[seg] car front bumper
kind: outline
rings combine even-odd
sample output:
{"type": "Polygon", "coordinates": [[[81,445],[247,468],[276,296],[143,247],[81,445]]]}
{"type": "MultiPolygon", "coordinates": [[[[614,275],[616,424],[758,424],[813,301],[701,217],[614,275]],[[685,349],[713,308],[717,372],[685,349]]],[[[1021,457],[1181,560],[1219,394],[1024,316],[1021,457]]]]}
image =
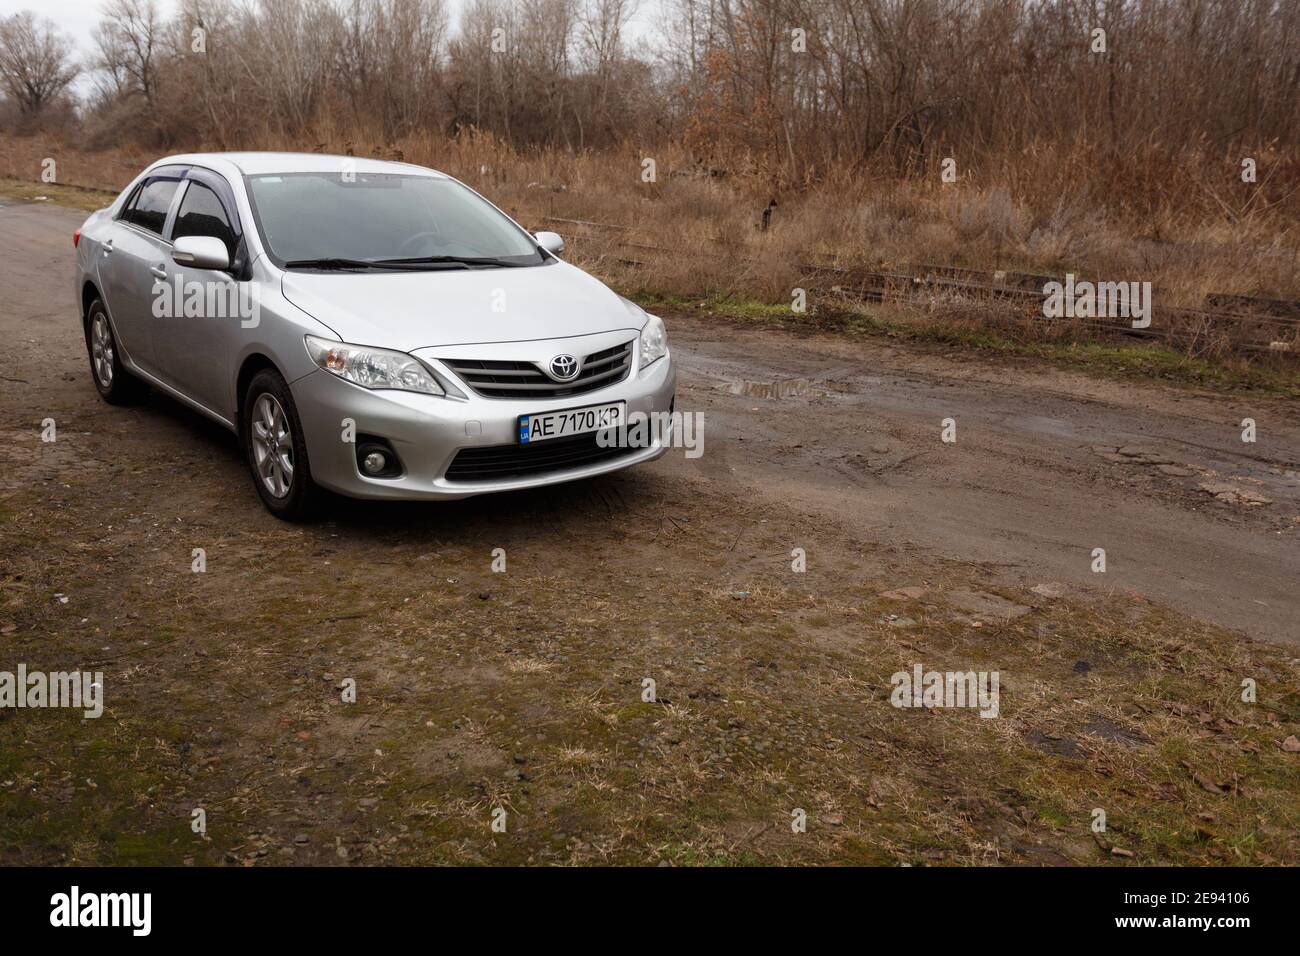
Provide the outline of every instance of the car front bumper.
{"type": "Polygon", "coordinates": [[[481,397],[464,386],[465,399],[438,397],[396,390],[368,390],[320,369],[296,380],[290,385],[304,431],[312,477],[321,486],[350,497],[370,499],[458,499],[496,492],[538,487],[591,477],[656,459],[665,452],[673,434],[668,429],[649,447],[633,449],[615,458],[544,473],[481,481],[448,480],[446,473],[459,451],[468,448],[516,446],[519,416],[626,401],[626,415],[670,412],[674,401],[675,371],[670,354],[614,385],[583,394],[543,399],[502,399],[481,397]],[[361,473],[357,463],[356,444],[345,439],[347,434],[374,436],[387,440],[400,460],[403,474],[394,478],[372,478],[361,473]]]}

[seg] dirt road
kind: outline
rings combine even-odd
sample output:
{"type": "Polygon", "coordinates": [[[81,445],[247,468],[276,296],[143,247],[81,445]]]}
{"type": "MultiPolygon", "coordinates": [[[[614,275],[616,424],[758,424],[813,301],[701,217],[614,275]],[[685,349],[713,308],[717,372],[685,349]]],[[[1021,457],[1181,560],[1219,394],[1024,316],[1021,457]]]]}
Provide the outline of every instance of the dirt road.
{"type": "Polygon", "coordinates": [[[1003,569],[1009,581],[1028,585],[1050,579],[1099,590],[1134,589],[1173,607],[1258,637],[1300,645],[1300,411],[1292,404],[1207,394],[1166,387],[1105,382],[1032,364],[990,365],[958,353],[949,357],[861,342],[755,334],[751,330],[678,323],[677,352],[691,407],[705,410],[713,443],[701,470],[722,485],[738,486],[747,501],[783,501],[834,518],[856,534],[883,544],[1003,569]],[[1092,550],[1106,550],[1105,575],[1092,572],[1092,550]],[[1242,443],[1244,418],[1256,420],[1256,443],[1242,443]],[[953,419],[955,443],[942,442],[942,421],[953,419]]]}
{"type": "MultiPolygon", "coordinates": [[[[666,315],[679,371],[678,409],[705,413],[705,452],[556,490],[434,506],[339,503],[325,522],[288,527],[262,513],[232,437],[160,396],[127,410],[104,405],[94,391],[72,305],[70,233],[84,216],[46,204],[0,204],[0,327],[9,351],[0,370],[0,629],[0,666],[104,667],[109,719],[82,723],[60,714],[0,712],[0,848],[18,860],[105,862],[788,860],[1092,862],[1099,851],[1085,824],[1099,788],[1177,788],[1121,833],[1150,860],[1241,859],[1222,807],[1222,842],[1162,842],[1214,792],[1181,769],[1189,762],[1266,780],[1239,808],[1245,833],[1281,799],[1293,815],[1297,760],[1272,742],[1294,731],[1294,691],[1275,692],[1266,715],[1234,703],[1241,673],[1291,688],[1300,627],[1300,419],[1293,404],[1151,384],[1113,383],[1036,364],[891,345],[890,340],[752,330],[736,323],[666,315]],[[975,717],[923,717],[888,707],[889,674],[918,661],[1001,668],[1012,734],[975,717]],[[788,828],[790,808],[805,806],[822,824],[803,841],[788,828]],[[357,705],[339,704],[338,686],[350,677],[363,689],[357,705]],[[512,839],[487,828],[492,809],[508,810],[512,839]],[[189,821],[204,806],[212,831],[195,837],[189,821]],[[507,549],[509,573],[489,571],[494,547],[507,549]],[[1233,749],[1243,733],[1257,735],[1266,751],[1233,749]],[[808,573],[791,572],[793,548],[806,549],[808,573]],[[208,571],[191,573],[194,547],[206,549],[208,571]],[[56,419],[58,441],[40,442],[44,419],[56,419]],[[1256,420],[1257,442],[1242,443],[1242,419],[1256,420]],[[659,700],[643,701],[644,677],[656,679],[659,700]],[[1105,548],[1106,573],[1093,572],[1093,549],[1105,548]]],[[[1295,828],[1279,825],[1248,850],[1254,860],[1295,859],[1295,828]]]]}

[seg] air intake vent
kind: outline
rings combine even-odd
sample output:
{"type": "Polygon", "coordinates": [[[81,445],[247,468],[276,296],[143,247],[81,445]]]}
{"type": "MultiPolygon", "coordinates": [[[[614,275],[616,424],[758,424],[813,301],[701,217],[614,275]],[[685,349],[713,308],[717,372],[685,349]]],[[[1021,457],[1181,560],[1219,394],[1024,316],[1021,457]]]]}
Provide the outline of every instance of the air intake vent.
{"type": "Polygon", "coordinates": [[[450,482],[491,481],[563,471],[625,456],[638,449],[623,447],[601,447],[597,442],[597,431],[528,444],[491,446],[461,449],[444,476],[450,482]]]}

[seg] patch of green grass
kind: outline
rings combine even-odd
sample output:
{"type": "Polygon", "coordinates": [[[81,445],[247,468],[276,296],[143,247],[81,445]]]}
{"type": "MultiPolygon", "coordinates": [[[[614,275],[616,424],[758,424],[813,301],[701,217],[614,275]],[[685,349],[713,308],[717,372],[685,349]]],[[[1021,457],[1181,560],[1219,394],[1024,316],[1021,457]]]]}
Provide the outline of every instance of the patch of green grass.
{"type": "Polygon", "coordinates": [[[645,308],[668,308],[694,312],[778,323],[796,317],[788,304],[774,304],[719,295],[681,296],[642,289],[629,294],[628,298],[645,308]]]}
{"type": "Polygon", "coordinates": [[[1092,373],[1124,378],[1160,379],[1165,381],[1234,390],[1255,391],[1283,398],[1300,398],[1300,365],[1291,366],[1253,362],[1239,358],[1215,361],[1188,355],[1155,342],[1021,340],[992,327],[956,322],[948,318],[934,320],[923,310],[899,304],[840,310],[821,309],[802,315],[793,313],[787,303],[772,304],[723,296],[679,296],[640,289],[628,297],[647,308],[675,309],[692,313],[753,321],[772,326],[811,326],[827,330],[882,336],[967,348],[977,351],[1035,358],[1092,373]]]}
{"type": "Polygon", "coordinates": [[[112,203],[117,195],[113,193],[82,187],[48,183],[35,183],[0,177],[0,196],[32,202],[45,201],[58,205],[88,211],[95,211],[112,203]]]}
{"type": "Polygon", "coordinates": [[[160,829],[141,833],[119,833],[112,840],[111,856],[114,862],[121,865],[138,866],[153,866],[174,865],[179,857],[193,850],[195,839],[187,823],[182,821],[160,829]]]}
{"type": "MultiPolygon", "coordinates": [[[[1041,358],[1060,364],[1122,377],[1158,378],[1170,381],[1222,388],[1263,391],[1281,397],[1300,398],[1300,370],[1247,363],[1241,360],[1219,363],[1188,355],[1155,343],[1117,343],[1097,341],[1018,341],[991,329],[980,329],[951,324],[929,325],[904,326],[903,333],[919,339],[971,347],[978,350],[1041,358]]],[[[899,325],[890,325],[890,330],[899,331],[899,325]]]]}
{"type": "Polygon", "coordinates": [[[735,853],[717,853],[703,852],[687,844],[666,845],[659,850],[660,858],[677,866],[698,867],[755,867],[764,865],[766,861],[752,852],[742,851],[735,853]]]}

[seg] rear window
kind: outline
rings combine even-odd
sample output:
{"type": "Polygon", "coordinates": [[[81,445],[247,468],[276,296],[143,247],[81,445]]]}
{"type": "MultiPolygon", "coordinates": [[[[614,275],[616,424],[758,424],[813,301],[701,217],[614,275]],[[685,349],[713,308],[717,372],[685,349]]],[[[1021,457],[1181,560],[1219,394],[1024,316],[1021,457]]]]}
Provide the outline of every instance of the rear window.
{"type": "Polygon", "coordinates": [[[143,229],[161,235],[172,200],[179,184],[177,179],[150,179],[138,190],[122,218],[143,229]]]}

